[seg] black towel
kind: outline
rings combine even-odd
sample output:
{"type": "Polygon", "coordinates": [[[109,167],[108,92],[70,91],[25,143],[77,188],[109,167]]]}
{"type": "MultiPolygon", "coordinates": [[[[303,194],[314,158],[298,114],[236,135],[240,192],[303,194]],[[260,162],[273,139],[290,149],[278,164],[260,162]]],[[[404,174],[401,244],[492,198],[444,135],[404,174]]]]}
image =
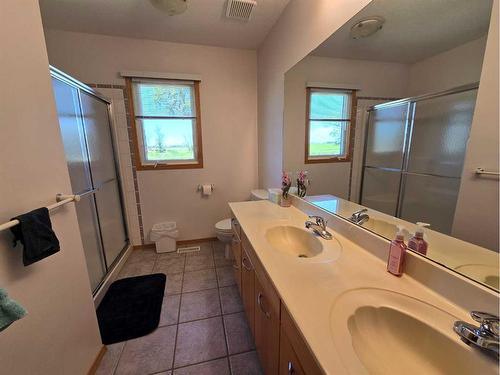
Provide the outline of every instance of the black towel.
{"type": "Polygon", "coordinates": [[[49,213],[46,206],[18,216],[10,220],[19,220],[20,224],[10,228],[15,237],[14,242],[14,247],[19,240],[23,246],[23,264],[26,266],[45,258],[59,251],[59,242],[52,228],[49,213]]]}

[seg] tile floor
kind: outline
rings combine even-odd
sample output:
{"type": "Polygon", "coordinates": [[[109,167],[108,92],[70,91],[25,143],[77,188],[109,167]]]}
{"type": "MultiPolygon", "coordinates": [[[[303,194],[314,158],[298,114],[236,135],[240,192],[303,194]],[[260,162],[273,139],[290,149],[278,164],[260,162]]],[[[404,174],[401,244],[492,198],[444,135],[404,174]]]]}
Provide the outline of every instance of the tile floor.
{"type": "Polygon", "coordinates": [[[134,250],[119,274],[119,278],[155,273],[166,273],[167,283],[159,327],[152,333],[146,336],[120,343],[109,345],[97,372],[98,375],[247,375],[260,375],[262,372],[237,288],[233,277],[232,262],[224,258],[224,248],[221,242],[200,243],[201,252],[185,254],[170,253],[157,255],[153,250],[134,250]]]}

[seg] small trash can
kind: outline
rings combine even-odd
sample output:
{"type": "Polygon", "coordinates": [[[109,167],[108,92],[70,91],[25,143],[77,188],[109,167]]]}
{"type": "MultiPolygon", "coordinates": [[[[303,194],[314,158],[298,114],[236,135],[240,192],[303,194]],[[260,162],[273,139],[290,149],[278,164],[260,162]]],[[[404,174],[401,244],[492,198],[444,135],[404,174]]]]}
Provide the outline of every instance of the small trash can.
{"type": "Polygon", "coordinates": [[[151,230],[150,236],[150,240],[155,242],[156,250],[157,253],[173,252],[176,251],[176,240],[179,236],[179,232],[176,226],[176,222],[162,222],[154,225],[151,230]]]}

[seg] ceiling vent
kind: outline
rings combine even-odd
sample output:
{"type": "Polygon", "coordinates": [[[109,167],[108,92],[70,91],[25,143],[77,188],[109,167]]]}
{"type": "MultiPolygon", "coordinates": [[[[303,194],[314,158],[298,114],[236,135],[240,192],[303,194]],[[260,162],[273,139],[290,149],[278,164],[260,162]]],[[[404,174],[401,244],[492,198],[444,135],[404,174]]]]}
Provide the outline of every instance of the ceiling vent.
{"type": "Polygon", "coordinates": [[[249,20],[253,10],[257,4],[257,0],[228,0],[227,4],[226,15],[227,18],[240,20],[245,21],[249,20]]]}

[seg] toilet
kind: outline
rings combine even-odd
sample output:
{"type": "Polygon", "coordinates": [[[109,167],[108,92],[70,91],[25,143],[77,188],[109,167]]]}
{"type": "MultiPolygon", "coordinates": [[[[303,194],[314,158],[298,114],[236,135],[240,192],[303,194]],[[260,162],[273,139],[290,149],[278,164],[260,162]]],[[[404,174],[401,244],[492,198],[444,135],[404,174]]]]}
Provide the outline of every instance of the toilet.
{"type": "Polygon", "coordinates": [[[215,224],[215,228],[216,236],[221,242],[225,244],[225,257],[229,259],[231,254],[230,249],[231,243],[233,236],[231,225],[231,219],[227,218],[229,219],[224,219],[220,221],[215,224]]]}
{"type": "MultiPolygon", "coordinates": [[[[215,224],[215,228],[216,236],[221,242],[225,244],[225,254],[226,258],[231,258],[231,249],[230,249],[233,236],[232,231],[231,223],[231,219],[227,218],[220,221],[215,224]]],[[[268,200],[268,191],[263,189],[256,189],[251,191],[251,201],[262,200],[268,200]]]]}
{"type": "Polygon", "coordinates": [[[269,194],[268,190],[260,189],[256,189],[251,191],[251,200],[253,201],[262,200],[266,200],[269,198],[269,194]]]}

